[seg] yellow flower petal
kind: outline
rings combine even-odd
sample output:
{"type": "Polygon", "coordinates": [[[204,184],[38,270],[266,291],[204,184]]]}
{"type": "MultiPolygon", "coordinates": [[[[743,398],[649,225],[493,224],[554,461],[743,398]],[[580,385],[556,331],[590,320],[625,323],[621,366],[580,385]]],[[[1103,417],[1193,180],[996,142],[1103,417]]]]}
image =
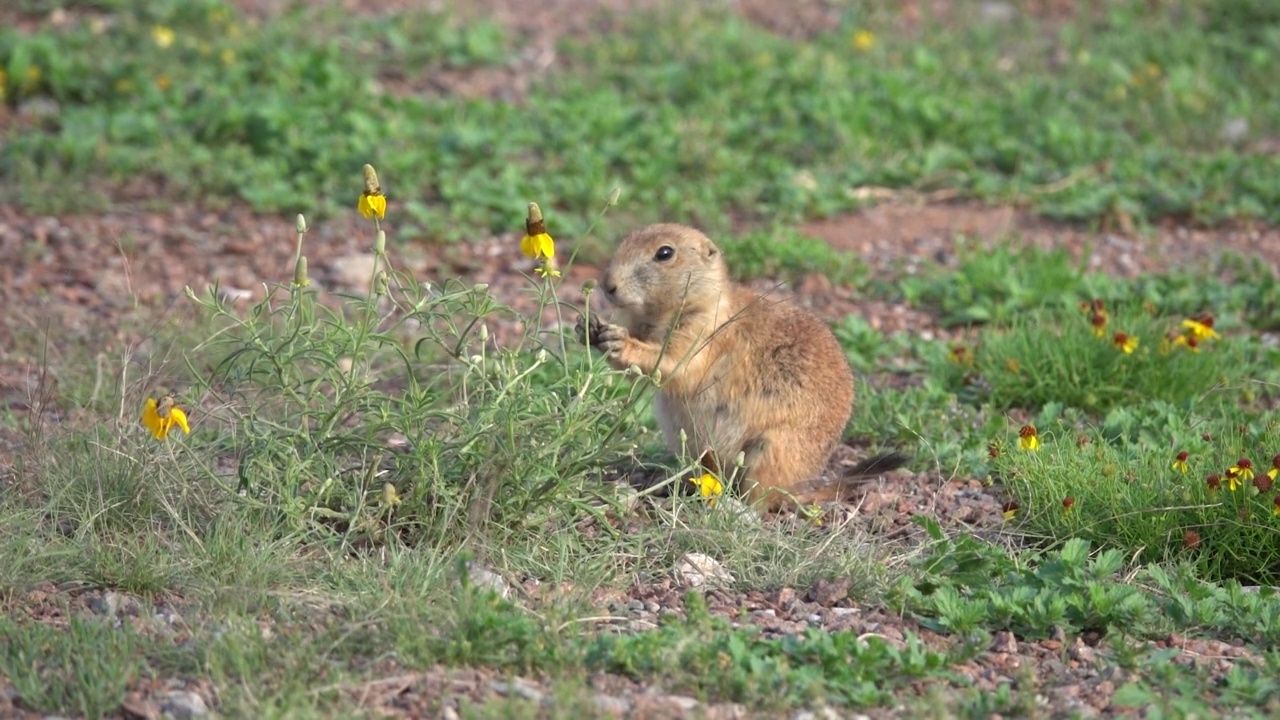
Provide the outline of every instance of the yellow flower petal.
{"type": "Polygon", "coordinates": [[[714,506],[717,497],[723,493],[723,486],[719,480],[711,473],[704,473],[700,478],[690,478],[690,482],[698,486],[700,495],[705,498],[710,498],[709,505],[714,506]]]}
{"type": "Polygon", "coordinates": [[[522,238],[521,245],[521,250],[524,255],[532,259],[539,260],[544,260],[552,258],[555,252],[554,242],[550,235],[546,233],[540,233],[532,236],[526,235],[522,238]]]}
{"type": "Polygon", "coordinates": [[[1194,319],[1187,319],[1182,321],[1182,326],[1190,331],[1197,339],[1217,339],[1221,336],[1211,327],[1194,319]]]}
{"type": "Polygon", "coordinates": [[[184,434],[190,434],[190,431],[188,421],[184,411],[177,407],[173,407],[170,411],[170,416],[171,424],[174,423],[183,430],[184,434]]]}
{"type": "Polygon", "coordinates": [[[184,411],[175,404],[171,396],[166,396],[164,401],[163,410],[159,401],[152,397],[148,397],[145,403],[141,418],[142,425],[148,429],[156,440],[165,440],[170,431],[176,426],[181,428],[184,433],[190,433],[188,420],[184,411]]]}
{"type": "Polygon", "coordinates": [[[163,440],[167,433],[167,428],[162,418],[158,415],[157,408],[157,402],[154,398],[148,397],[145,404],[141,418],[142,425],[148,429],[157,440],[163,440]]]}
{"type": "Polygon", "coordinates": [[[381,219],[385,217],[386,207],[387,205],[385,196],[380,194],[375,195],[371,195],[367,193],[362,193],[358,202],[358,210],[366,218],[376,218],[381,219]]]}

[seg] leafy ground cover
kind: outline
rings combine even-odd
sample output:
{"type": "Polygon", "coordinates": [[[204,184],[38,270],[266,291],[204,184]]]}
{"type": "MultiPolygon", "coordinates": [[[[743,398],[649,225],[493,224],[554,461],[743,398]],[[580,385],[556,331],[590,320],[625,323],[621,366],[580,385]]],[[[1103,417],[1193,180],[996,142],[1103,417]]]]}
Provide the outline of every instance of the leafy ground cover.
{"type": "Polygon", "coordinates": [[[738,9],[556,2],[532,19],[500,3],[429,11],[407,4],[372,15],[323,4],[23,1],[2,11],[1,208],[4,425],[0,440],[0,715],[150,717],[677,715],[1057,716],[1274,714],[1280,704],[1276,370],[1275,92],[1267,72],[1280,48],[1280,20],[1265,2],[902,5],[745,3],[738,9]],[[781,287],[830,321],[861,379],[848,439],[825,472],[835,475],[874,448],[906,450],[915,460],[842,503],[756,518],[690,485],[692,461],[666,455],[647,409],[654,380],[610,371],[567,332],[591,298],[585,283],[619,231],[652,219],[696,221],[718,234],[737,275],[761,290],[781,287]],[[539,202],[554,249],[525,226],[528,200],[539,202]]]}

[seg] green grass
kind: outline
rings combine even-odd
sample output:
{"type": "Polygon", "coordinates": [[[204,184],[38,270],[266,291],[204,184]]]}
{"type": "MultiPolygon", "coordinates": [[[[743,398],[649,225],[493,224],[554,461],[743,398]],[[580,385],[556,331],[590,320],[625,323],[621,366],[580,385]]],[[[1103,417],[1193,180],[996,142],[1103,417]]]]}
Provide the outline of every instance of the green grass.
{"type": "MultiPolygon", "coordinates": [[[[476,669],[542,681],[560,713],[592,715],[600,676],[772,715],[828,706],[943,717],[1035,714],[1056,680],[1028,667],[993,690],[972,685],[964,668],[984,661],[997,631],[1028,640],[1098,638],[1099,673],[1117,673],[1115,706],[1153,705],[1167,716],[1277,710],[1277,489],[1262,482],[1211,490],[1205,478],[1249,457],[1262,478],[1276,452],[1277,351],[1263,332],[1280,327],[1280,292],[1269,264],[1248,256],[1126,280],[1089,273],[1064,253],[1021,249],[1018,237],[960,239],[955,269],[874,274],[860,259],[805,235],[800,222],[858,207],[857,187],[886,186],[1021,203],[1041,214],[1097,223],[1278,218],[1277,158],[1248,148],[1277,134],[1280,100],[1269,72],[1280,49],[1274,11],[1264,2],[1108,3],[1059,23],[925,17],[917,34],[900,33],[890,14],[847,2],[838,29],[804,41],[781,38],[722,10],[672,8],[620,18],[616,31],[561,38],[556,64],[517,100],[453,96],[436,82],[449,73],[502,72],[524,49],[514,30],[465,12],[354,16],[330,7],[296,7],[259,22],[222,3],[22,0],[21,12],[75,11],[61,27],[0,30],[4,102],[15,115],[0,156],[1,199],[30,213],[112,206],[133,182],[159,189],[144,204],[158,209],[180,200],[312,216],[353,211],[363,163],[376,164],[389,195],[392,243],[518,228],[512,209],[538,199],[560,244],[598,261],[616,232],[652,219],[696,221],[717,232],[735,275],[793,284],[816,272],[857,294],[931,313],[943,331],[885,334],[854,314],[832,327],[860,378],[848,436],[875,448],[904,448],[926,480],[982,480],[1012,511],[1000,527],[941,525],[922,502],[916,543],[799,517],[750,522],[726,499],[636,497],[611,480],[637,468],[682,484],[694,465],[663,451],[649,408],[652,380],[611,371],[567,333],[576,315],[558,283],[531,277],[522,288],[540,309],[558,305],[564,324],[523,317],[466,277],[414,278],[380,254],[370,294],[339,296],[305,284],[269,283],[270,297],[246,308],[195,292],[159,320],[140,306],[117,326],[55,332],[4,320],[18,362],[37,368],[31,402],[5,402],[3,437],[15,460],[0,473],[0,686],[11,685],[23,710],[93,717],[117,713],[130,691],[176,679],[204,681],[221,717],[323,717],[371,714],[372,687],[391,676],[476,669]],[[709,605],[848,577],[848,602],[905,619],[903,639],[809,629],[778,638],[709,605]],[[632,588],[667,589],[678,560],[694,551],[716,558],[735,579],[728,591],[690,591],[648,630],[620,623],[632,588]],[[1251,655],[1219,674],[1152,645],[1169,636],[1243,643],[1251,655]],[[137,425],[139,408],[169,388],[193,424],[159,442],[137,425]],[[1222,336],[1195,352],[1160,342],[1206,311],[1222,336]],[[1109,314],[1100,338],[1078,304],[1099,299],[1109,314]],[[497,348],[491,329],[519,319],[519,338],[497,348]],[[1224,138],[1223,121],[1244,120],[1246,138],[1224,138]],[[1131,354],[1114,345],[1117,330],[1139,340],[1131,354]],[[1031,425],[1040,447],[1023,450],[1018,432],[1031,425]],[[495,594],[486,571],[506,580],[509,596],[495,594]],[[102,611],[106,591],[123,604],[102,611]]],[[[467,716],[535,716],[547,708],[515,697],[463,704],[467,716]]]]}
{"type": "Polygon", "coordinates": [[[978,198],[1027,201],[1046,214],[1071,218],[1277,218],[1276,156],[1243,152],[1242,143],[1275,135],[1280,100],[1268,71],[1280,51],[1280,35],[1240,13],[1221,14],[1225,0],[1189,0],[1155,13],[1139,2],[1115,2],[1104,12],[1050,27],[1022,17],[1010,23],[929,21],[915,37],[894,34],[889,16],[851,3],[838,29],[808,42],[783,39],[722,12],[675,8],[627,20],[624,32],[602,40],[563,38],[564,69],[535,81],[521,107],[489,99],[462,100],[403,89],[438,69],[500,65],[518,51],[520,40],[488,21],[410,14],[377,19],[301,7],[259,25],[219,0],[182,3],[160,1],[116,9],[105,29],[86,21],[30,34],[10,29],[0,35],[0,66],[7,70],[6,100],[15,105],[43,97],[59,103],[49,120],[14,132],[0,160],[10,199],[41,210],[112,197],[112,188],[130,176],[162,180],[168,196],[242,202],[268,212],[351,206],[351,169],[371,160],[421,233],[451,237],[507,226],[504,211],[527,197],[552,198],[568,233],[579,233],[595,200],[620,185],[639,219],[667,218],[723,226],[734,211],[756,219],[823,215],[857,206],[849,190],[865,185],[953,189],[978,198]],[[1224,118],[1248,125],[1244,142],[1222,139],[1224,118]],[[874,47],[860,52],[850,40],[858,28],[875,32],[874,47]],[[92,194],[65,191],[92,177],[92,194]],[[157,43],[156,26],[172,31],[171,43],[157,43]]]}

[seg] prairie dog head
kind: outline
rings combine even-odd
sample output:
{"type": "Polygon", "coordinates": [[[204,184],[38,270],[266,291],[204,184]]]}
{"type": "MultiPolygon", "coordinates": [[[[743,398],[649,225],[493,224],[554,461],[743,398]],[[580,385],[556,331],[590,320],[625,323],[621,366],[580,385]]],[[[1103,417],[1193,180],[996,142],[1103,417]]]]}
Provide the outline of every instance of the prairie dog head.
{"type": "Polygon", "coordinates": [[[715,307],[728,289],[729,276],[721,251],[706,235],[692,228],[676,224],[655,224],[636,230],[623,239],[603,275],[600,286],[606,298],[624,317],[622,322],[634,331],[641,326],[659,328],[667,326],[677,314],[703,311],[715,307]]]}

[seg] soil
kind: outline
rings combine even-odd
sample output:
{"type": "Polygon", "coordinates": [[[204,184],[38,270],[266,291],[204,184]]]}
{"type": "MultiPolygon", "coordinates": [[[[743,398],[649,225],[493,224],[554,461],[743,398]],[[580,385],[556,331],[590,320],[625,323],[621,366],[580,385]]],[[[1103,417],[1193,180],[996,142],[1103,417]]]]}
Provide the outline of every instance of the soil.
{"type": "MultiPolygon", "coordinates": [[[[99,215],[39,217],[16,207],[0,207],[0,298],[6,313],[0,325],[0,402],[15,413],[27,412],[43,385],[44,333],[88,338],[108,357],[145,348],[150,330],[191,316],[183,288],[202,292],[214,282],[241,308],[264,295],[263,285],[292,277],[293,219],[188,204],[148,211],[122,204],[99,215]]],[[[1174,267],[1210,271],[1226,251],[1256,257],[1280,271],[1280,228],[1248,226],[1205,228],[1166,223],[1141,233],[1126,228],[1104,231],[1052,222],[1012,207],[994,207],[874,189],[854,189],[877,203],[860,212],[808,223],[803,231],[862,257],[875,271],[913,272],[956,262],[957,237],[1064,249],[1093,270],[1125,277],[1174,267]]],[[[999,684],[1025,682],[1027,667],[1053,716],[1112,714],[1111,697],[1126,673],[1100,660],[1108,650],[1074,637],[1028,642],[1002,632],[977,659],[956,669],[956,682],[993,690],[999,684]]],[[[926,471],[896,471],[869,485],[844,507],[830,509],[828,525],[850,522],[891,542],[918,543],[920,531],[910,517],[925,513],[949,529],[1000,535],[1002,498],[976,480],[926,471]]],[[[611,13],[649,3],[620,0],[548,0],[533,14],[513,0],[480,0],[469,7],[510,26],[531,43],[517,64],[485,75],[458,74],[422,91],[519,98],[530,79],[555,67],[554,40],[562,34],[609,31],[611,13]]],[[[919,633],[931,647],[946,647],[955,641],[851,598],[829,586],[756,592],[709,591],[711,611],[777,636],[811,627],[876,635],[900,644],[906,631],[919,633]]],[[[454,718],[463,705],[489,697],[512,694],[534,700],[551,697],[544,681],[503,679],[483,669],[412,672],[387,664],[376,681],[347,689],[371,708],[406,716],[422,713],[454,718]]],[[[526,278],[532,267],[519,253],[516,232],[443,247],[404,237],[392,242],[391,257],[396,267],[430,282],[454,276],[488,284],[498,298],[522,313],[534,308],[526,278]]],[[[139,601],[105,590],[49,586],[31,589],[18,604],[34,617],[65,624],[68,613],[104,614],[152,632],[180,633],[181,600],[142,612],[139,601]]],[[[361,290],[368,281],[370,226],[353,212],[317,223],[305,237],[313,282],[325,290],[361,290]]],[[[801,302],[832,322],[854,312],[882,331],[935,335],[943,332],[928,313],[860,297],[855,288],[834,286],[822,276],[811,276],[786,289],[801,302]]],[[[601,713],[674,718],[697,708],[710,717],[742,717],[743,709],[728,705],[705,706],[617,676],[600,676],[594,701],[601,713]]],[[[731,5],[752,22],[784,35],[803,37],[834,27],[840,3],[743,0],[731,5]]],[[[624,630],[648,627],[665,613],[682,614],[681,589],[665,579],[600,599],[600,614],[620,618],[607,623],[624,630]]],[[[195,693],[214,708],[217,694],[207,683],[174,678],[133,687],[121,717],[152,717],[174,693],[195,693]]],[[[1205,665],[1217,677],[1249,654],[1233,644],[1172,638],[1155,644],[1178,649],[1184,662],[1205,665]]],[[[582,283],[599,269],[580,265],[566,270],[559,298],[580,305],[582,283]]],[[[944,17],[952,2],[901,2],[901,21],[908,27],[925,12],[944,17]]],[[[64,16],[38,17],[5,9],[0,22],[21,29],[68,19],[64,16]]],[[[23,438],[0,431],[0,476],[9,471],[23,438]]],[[[1077,11],[1075,2],[1045,0],[1019,9],[1058,17],[1077,11]]],[[[353,11],[378,12],[430,3],[399,0],[373,4],[346,0],[353,11]]],[[[282,0],[236,0],[248,12],[267,17],[287,4],[282,0]]],[[[11,706],[12,690],[0,682],[0,717],[40,717],[11,706]]],[[[842,447],[833,459],[832,472],[855,461],[859,451],[842,447]]],[[[518,331],[515,326],[491,327],[496,343],[518,331]]],[[[63,359],[50,351],[47,365],[55,381],[63,359]]],[[[393,218],[387,225],[389,237],[397,238],[393,218]]],[[[867,717],[891,716],[890,711],[872,711],[867,717]]]]}

